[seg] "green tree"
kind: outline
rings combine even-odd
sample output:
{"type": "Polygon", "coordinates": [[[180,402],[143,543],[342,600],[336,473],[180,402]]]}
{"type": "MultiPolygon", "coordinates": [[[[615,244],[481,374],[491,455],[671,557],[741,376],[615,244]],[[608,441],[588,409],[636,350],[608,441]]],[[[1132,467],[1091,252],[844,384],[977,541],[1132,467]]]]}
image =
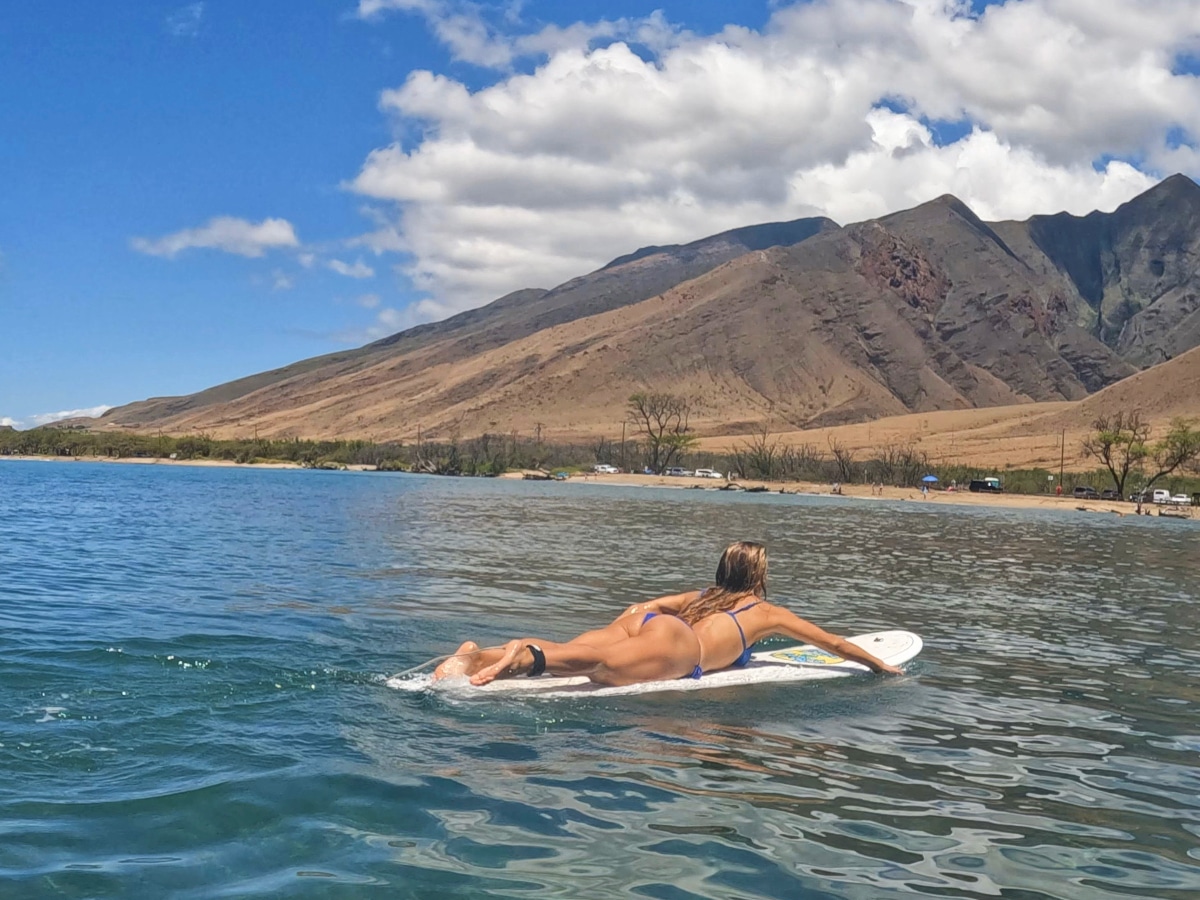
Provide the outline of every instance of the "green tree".
{"type": "Polygon", "coordinates": [[[1119,496],[1125,497],[1126,482],[1132,472],[1138,471],[1152,452],[1149,442],[1151,428],[1149,422],[1142,419],[1140,412],[1134,411],[1129,413],[1119,412],[1109,415],[1101,415],[1093,423],[1093,431],[1083,441],[1082,448],[1084,455],[1098,460],[1110,473],[1119,496]]]}
{"type": "Polygon", "coordinates": [[[697,438],[689,432],[689,420],[692,410],[692,402],[686,397],[665,392],[639,392],[630,396],[627,407],[627,419],[637,432],[643,436],[647,450],[649,466],[656,472],[660,474],[696,443],[697,438]]]}
{"type": "Polygon", "coordinates": [[[1167,434],[1150,448],[1149,458],[1155,473],[1145,482],[1144,489],[1148,489],[1158,480],[1171,474],[1182,467],[1193,468],[1200,462],[1200,431],[1193,427],[1193,420],[1181,418],[1174,418],[1167,434]]]}

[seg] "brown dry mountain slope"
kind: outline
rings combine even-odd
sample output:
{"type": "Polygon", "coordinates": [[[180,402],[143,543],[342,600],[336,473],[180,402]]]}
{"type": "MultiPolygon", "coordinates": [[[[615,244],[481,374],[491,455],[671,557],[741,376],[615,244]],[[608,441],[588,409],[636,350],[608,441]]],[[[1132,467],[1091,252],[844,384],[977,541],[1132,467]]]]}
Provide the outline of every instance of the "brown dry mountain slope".
{"type": "Polygon", "coordinates": [[[822,219],[734,231],[682,247],[648,248],[550,291],[521,291],[478,310],[399,334],[355,351],[311,360],[187,397],[146,401],[107,413],[100,425],[181,432],[198,428],[221,436],[270,435],[408,437],[420,428],[433,433],[530,430],[540,422],[545,434],[619,434],[626,397],[636,389],[667,389],[697,397],[695,424],[703,433],[728,433],[765,423],[778,430],[862,421],[900,413],[1079,399],[1131,375],[1148,359],[1173,356],[1200,342],[1191,330],[1200,282],[1200,187],[1176,176],[1107,215],[1035,217],[1025,222],[985,223],[954,197],[944,197],[905,212],[840,229],[822,219]]]}
{"type": "Polygon", "coordinates": [[[1200,346],[1169,361],[1140,372],[1085,399],[1026,426],[1045,430],[1066,429],[1070,431],[1088,431],[1099,416],[1137,411],[1159,431],[1165,430],[1174,418],[1200,419],[1200,346]]]}
{"type": "MultiPolygon", "coordinates": [[[[1080,401],[1042,403],[913,414],[883,418],[864,423],[792,432],[773,432],[770,438],[784,445],[808,444],[823,450],[833,440],[862,459],[875,457],[883,447],[914,447],[934,462],[1005,468],[1043,467],[1053,471],[1063,464],[1070,471],[1095,469],[1097,461],[1082,454],[1082,444],[1099,415],[1137,411],[1151,424],[1153,438],[1165,433],[1174,418],[1200,419],[1200,347],[1174,359],[1137,374],[1080,401]]],[[[722,451],[745,446],[757,440],[752,433],[707,437],[700,442],[701,449],[722,451]]]]}
{"type": "MultiPolygon", "coordinates": [[[[553,290],[529,289],[513,292],[481,308],[469,310],[442,321],[418,326],[353,350],[313,358],[182,397],[153,398],[114,409],[105,416],[105,423],[135,428],[158,428],[165,422],[183,418],[192,422],[203,408],[220,417],[220,406],[274,386],[285,392],[287,382],[313,375],[337,382],[389,360],[437,345],[442,362],[457,361],[527,336],[545,328],[644,300],[750,251],[799,242],[840,226],[827,218],[808,218],[739,228],[687,244],[645,248],[613,261],[599,270],[567,282],[553,290]]],[[[308,433],[298,420],[295,429],[308,433]]]]}

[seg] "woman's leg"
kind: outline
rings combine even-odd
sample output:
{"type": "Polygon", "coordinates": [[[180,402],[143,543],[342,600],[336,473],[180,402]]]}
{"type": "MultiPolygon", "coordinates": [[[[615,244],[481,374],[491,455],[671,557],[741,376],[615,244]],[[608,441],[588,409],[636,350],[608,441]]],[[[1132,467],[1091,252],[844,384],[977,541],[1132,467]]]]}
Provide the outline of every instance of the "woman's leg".
{"type": "MultiPolygon", "coordinates": [[[[597,659],[594,651],[628,639],[632,631],[641,625],[643,619],[633,616],[624,616],[607,626],[584,633],[563,644],[532,638],[527,640],[540,645],[554,648],[554,657],[561,662],[561,667],[578,669],[596,665],[597,659]],[[576,651],[566,650],[568,646],[578,648],[576,651]]],[[[453,655],[437,666],[432,679],[437,680],[445,677],[468,676],[505,658],[505,647],[480,649],[474,641],[467,641],[460,645],[453,655]]],[[[512,660],[507,658],[506,665],[511,665],[512,660]]]]}
{"type": "Polygon", "coordinates": [[[579,639],[563,644],[528,638],[508,642],[499,659],[475,669],[471,678],[472,684],[483,685],[493,680],[527,673],[533,665],[534,656],[528,645],[536,645],[545,657],[547,673],[559,676],[585,675],[596,683],[615,686],[682,677],[689,674],[699,662],[700,648],[696,636],[682,621],[670,616],[660,616],[646,623],[637,634],[601,647],[581,643],[579,639]]]}
{"type": "Polygon", "coordinates": [[[641,618],[633,616],[624,616],[604,627],[586,632],[570,640],[568,644],[581,644],[596,648],[603,648],[627,639],[637,631],[642,622],[641,618]]]}

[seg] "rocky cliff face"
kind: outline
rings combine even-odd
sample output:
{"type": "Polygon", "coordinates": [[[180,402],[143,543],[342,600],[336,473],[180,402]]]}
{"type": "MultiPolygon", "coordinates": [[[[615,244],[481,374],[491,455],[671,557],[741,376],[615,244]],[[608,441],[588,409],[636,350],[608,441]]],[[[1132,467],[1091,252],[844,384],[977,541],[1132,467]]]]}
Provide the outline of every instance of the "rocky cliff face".
{"type": "Polygon", "coordinates": [[[1023,224],[1032,244],[1070,284],[1087,305],[1080,312],[1078,324],[1139,369],[1166,360],[1200,343],[1200,185],[1181,175],[1175,175],[1109,214],[1035,216],[1023,224]]]}

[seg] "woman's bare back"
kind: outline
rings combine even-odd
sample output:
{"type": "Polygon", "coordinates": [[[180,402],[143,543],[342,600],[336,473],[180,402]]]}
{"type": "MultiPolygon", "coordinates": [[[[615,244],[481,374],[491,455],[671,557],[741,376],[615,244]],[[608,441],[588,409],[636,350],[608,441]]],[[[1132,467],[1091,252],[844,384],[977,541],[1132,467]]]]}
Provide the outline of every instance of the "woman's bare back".
{"type": "Polygon", "coordinates": [[[725,668],[735,663],[747,648],[770,635],[784,635],[805,643],[809,643],[848,659],[867,665],[872,671],[900,674],[901,670],[885,663],[840,636],[833,634],[779,606],[752,597],[730,611],[714,613],[695,623],[693,627],[701,646],[701,666],[705,672],[725,668]]]}

